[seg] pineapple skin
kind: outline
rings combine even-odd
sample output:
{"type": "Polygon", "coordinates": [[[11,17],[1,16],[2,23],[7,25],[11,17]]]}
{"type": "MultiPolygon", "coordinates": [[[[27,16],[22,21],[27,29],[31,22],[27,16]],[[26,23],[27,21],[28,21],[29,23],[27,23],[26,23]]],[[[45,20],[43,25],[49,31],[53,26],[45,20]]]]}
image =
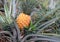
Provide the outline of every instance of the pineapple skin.
{"type": "Polygon", "coordinates": [[[30,23],[31,19],[32,18],[28,15],[23,13],[20,13],[16,20],[17,24],[20,30],[21,28],[21,30],[25,28],[23,27],[28,27],[30,23]]]}

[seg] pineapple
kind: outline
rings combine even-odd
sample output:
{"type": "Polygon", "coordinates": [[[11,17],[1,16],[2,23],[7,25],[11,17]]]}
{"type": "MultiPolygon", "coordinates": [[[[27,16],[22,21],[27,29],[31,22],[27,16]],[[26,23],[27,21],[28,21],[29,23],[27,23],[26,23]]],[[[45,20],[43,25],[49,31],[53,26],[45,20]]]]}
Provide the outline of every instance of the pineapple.
{"type": "Polygon", "coordinates": [[[17,17],[16,21],[18,25],[18,26],[22,31],[23,28],[27,26],[28,27],[30,23],[31,19],[31,17],[30,16],[23,13],[19,13],[21,14],[17,17]]]}
{"type": "Polygon", "coordinates": [[[21,0],[21,4],[20,7],[22,10],[22,11],[17,17],[16,21],[19,28],[22,29],[25,27],[29,27],[29,25],[31,21],[31,15],[30,17],[32,10],[33,12],[34,8],[35,8],[39,5],[38,4],[36,0],[21,0]]]}

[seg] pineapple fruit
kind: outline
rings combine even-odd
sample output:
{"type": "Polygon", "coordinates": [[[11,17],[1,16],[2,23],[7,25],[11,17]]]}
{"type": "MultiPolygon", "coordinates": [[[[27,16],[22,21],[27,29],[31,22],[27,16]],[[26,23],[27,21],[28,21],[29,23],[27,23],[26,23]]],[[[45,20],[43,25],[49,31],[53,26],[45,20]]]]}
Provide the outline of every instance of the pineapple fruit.
{"type": "Polygon", "coordinates": [[[31,19],[31,17],[30,16],[23,13],[20,13],[16,20],[17,23],[19,28],[22,30],[23,28],[27,26],[28,27],[30,23],[31,19]]]}

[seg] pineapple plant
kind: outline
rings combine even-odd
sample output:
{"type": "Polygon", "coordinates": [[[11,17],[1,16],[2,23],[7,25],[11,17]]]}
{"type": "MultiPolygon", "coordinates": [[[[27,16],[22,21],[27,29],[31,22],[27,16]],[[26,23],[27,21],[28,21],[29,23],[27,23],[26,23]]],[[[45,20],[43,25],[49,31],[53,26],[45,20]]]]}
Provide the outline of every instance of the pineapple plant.
{"type": "MultiPolygon", "coordinates": [[[[2,25],[0,26],[2,28],[2,31],[0,32],[0,34],[3,34],[4,35],[3,38],[2,37],[0,37],[2,39],[4,40],[4,42],[17,42],[20,41],[20,31],[17,25],[16,25],[15,19],[12,14],[15,12],[14,12],[12,7],[13,6],[12,0],[9,0],[7,1],[7,0],[5,0],[6,1],[6,3],[4,4],[4,14],[0,13],[0,24],[2,25]],[[8,41],[5,41],[4,39],[8,40],[8,41]],[[9,3],[7,4],[7,2],[9,3]],[[8,38],[9,38],[9,41],[8,38]],[[17,40],[16,40],[17,37],[17,40]],[[9,2],[8,1],[9,1],[9,2]],[[18,31],[19,31],[19,32],[18,31]],[[19,35],[19,36],[18,36],[19,35]],[[6,36],[7,36],[7,37],[6,36]],[[6,37],[6,38],[5,37],[6,37]],[[11,40],[10,40],[11,39],[11,40]]],[[[3,42],[3,41],[2,41],[3,42]]]]}
{"type": "MultiPolygon", "coordinates": [[[[58,31],[59,28],[58,28],[59,26],[57,26],[58,24],[57,22],[60,19],[59,15],[60,16],[60,14],[57,14],[60,13],[58,10],[60,10],[60,8],[59,9],[60,5],[55,7],[54,9],[51,9],[49,7],[46,6],[48,5],[48,0],[47,3],[46,3],[46,0],[45,3],[44,2],[39,4],[41,4],[41,9],[36,13],[39,14],[40,17],[38,19],[37,21],[35,20],[36,22],[33,25],[31,21],[30,26],[28,30],[26,30],[27,31],[26,33],[27,33],[27,36],[25,38],[23,38],[22,42],[24,42],[26,40],[28,42],[30,41],[31,42],[32,41],[32,42],[35,42],[37,40],[37,42],[41,42],[41,41],[39,41],[40,39],[38,40],[40,34],[40,36],[50,36],[47,38],[52,37],[53,39],[55,38],[53,38],[53,37],[59,37],[60,38],[60,33],[57,32],[60,32],[60,31],[58,31]],[[31,32],[31,34],[29,35],[29,32],[28,31],[30,31],[31,32]],[[31,39],[29,40],[27,38],[31,37],[31,39]],[[34,33],[31,32],[32,30],[34,33]],[[35,31],[33,29],[35,29],[35,31]],[[47,4],[45,5],[45,4],[47,4]],[[57,12],[57,13],[56,13],[57,12]],[[27,32],[28,32],[28,33],[27,32]],[[35,35],[36,34],[36,35],[35,35]],[[37,35],[38,35],[38,36],[37,35]],[[36,38],[35,38],[36,37],[36,38]],[[27,39],[27,40],[26,39],[27,39]],[[32,39],[32,40],[31,40],[32,39]],[[35,41],[34,41],[35,40],[35,41]]],[[[43,38],[40,37],[43,40],[43,38]]],[[[42,41],[42,42],[45,42],[45,41],[42,41]]],[[[46,42],[49,42],[49,41],[46,41],[46,42]]],[[[57,40],[57,39],[54,39],[57,40]]],[[[45,39],[47,39],[45,38],[45,39]]],[[[59,42],[59,40],[58,41],[59,42]]],[[[25,0],[26,1],[26,0],[25,0]]],[[[44,1],[44,0],[43,1],[44,1]]],[[[40,1],[39,1],[40,2],[40,1]]],[[[28,7],[29,8],[29,7],[28,7]]],[[[53,42],[53,41],[52,42],[53,42]]],[[[55,41],[54,42],[55,42],[55,41]]]]}
{"type": "MultiPolygon", "coordinates": [[[[49,42],[49,41],[54,41],[54,42],[57,42],[57,41],[60,42],[59,40],[58,37],[60,37],[60,31],[59,30],[60,30],[60,28],[59,28],[59,23],[60,23],[59,19],[60,19],[60,6],[58,5],[57,7],[54,8],[54,9],[49,9],[47,6],[48,5],[48,2],[46,3],[46,0],[45,3],[43,2],[43,3],[39,3],[40,1],[38,2],[37,0],[19,0],[20,6],[17,7],[20,7],[22,11],[19,13],[19,15],[18,14],[16,19],[13,19],[12,14],[13,11],[11,10],[12,9],[11,4],[9,5],[9,7],[6,4],[4,5],[4,11],[5,11],[5,14],[0,14],[0,22],[4,31],[8,31],[8,32],[11,32],[13,38],[12,40],[14,39],[14,42],[24,42],[26,41],[29,42],[30,41],[31,42],[32,41],[32,42],[35,42],[36,41],[36,42],[39,42],[39,40],[48,40],[48,41],[46,41],[46,42],[49,42]],[[39,11],[36,10],[33,10],[37,8],[39,9],[39,11]],[[22,34],[24,37],[20,36],[20,35],[22,33],[22,34]],[[39,9],[39,4],[41,6],[40,9],[39,9]],[[34,18],[34,21],[33,21],[32,17],[34,18]],[[32,16],[33,14],[35,17],[32,16]],[[36,13],[33,13],[33,12],[36,12],[36,13]],[[21,33],[20,33],[20,30],[21,30],[21,33]],[[15,23],[17,23],[16,25],[15,23]],[[22,37],[22,40],[21,37],[22,37]],[[55,37],[56,37],[56,40],[55,37]],[[37,17],[39,17],[37,18],[37,17]],[[17,26],[15,27],[15,26],[17,26]],[[18,27],[16,28],[16,27],[18,27]],[[10,29],[12,29],[10,30],[10,29]],[[17,29],[19,29],[17,30],[17,29]],[[26,36],[26,35],[28,35],[26,36]],[[19,38],[17,39],[17,38],[19,38]],[[27,39],[27,38],[29,38],[27,39]],[[21,3],[20,2],[21,2],[21,3]],[[32,13],[32,14],[31,14],[32,13]],[[36,19],[36,20],[35,20],[36,19]],[[35,22],[34,21],[35,21],[35,22]],[[34,22],[34,23],[33,22],[34,22]],[[14,32],[13,31],[14,31],[14,32]],[[12,33],[13,32],[13,33],[12,33]],[[21,39],[21,40],[20,39],[21,39]]],[[[45,42],[45,41],[42,41],[42,42],[45,42]]],[[[10,0],[9,0],[10,1],[10,0]]],[[[40,41],[41,42],[41,41],[40,41]]]]}
{"type": "MultiPolygon", "coordinates": [[[[58,17],[57,18],[55,16],[58,16],[54,14],[56,10],[60,9],[58,7],[56,9],[53,9],[53,10],[49,9],[49,5],[48,4],[49,3],[49,0],[46,2],[46,0],[41,2],[41,1],[38,2],[38,0],[19,0],[21,3],[20,3],[20,7],[22,11],[20,12],[24,14],[26,14],[29,15],[31,20],[28,19],[28,21],[30,21],[29,23],[26,21],[28,23],[24,24],[24,22],[22,23],[22,25],[21,25],[21,21],[24,20],[25,18],[21,19],[21,14],[18,15],[16,20],[17,22],[18,27],[21,29],[22,27],[23,29],[28,29],[26,31],[32,32],[31,31],[34,32],[35,34],[36,32],[41,31],[42,33],[45,32],[45,25],[47,25],[48,27],[46,27],[47,28],[54,23],[53,20],[55,21],[53,18],[55,18],[58,19],[58,17]],[[39,17],[36,19],[35,22],[34,21],[32,22],[32,17],[31,14],[34,11],[34,8],[40,7],[40,9],[38,8],[39,9],[39,11],[36,10],[35,12],[37,13],[34,13],[32,15],[34,14],[35,16],[39,17]],[[49,24],[49,26],[47,23],[51,22],[52,24],[49,24]],[[30,24],[28,26],[26,24],[30,24]],[[23,24],[26,26],[24,27],[23,24]],[[19,21],[19,19],[21,19],[21,20],[19,21]],[[23,27],[20,26],[23,26],[23,27]],[[39,6],[39,5],[41,5],[39,6]],[[50,21],[50,20],[52,20],[50,21]],[[44,28],[42,29],[42,28],[44,28]],[[35,30],[37,30],[35,31],[35,30]],[[20,18],[19,17],[20,17],[20,18]],[[19,19],[18,19],[19,18],[19,19]],[[52,22],[51,21],[52,21],[52,22]],[[34,23],[33,22],[34,22],[34,23]],[[40,30],[41,29],[41,30],[40,30]]],[[[27,34],[29,33],[26,32],[27,34]]],[[[50,30],[50,29],[47,29],[50,30]]],[[[23,16],[22,16],[23,17],[23,16]]],[[[28,18],[29,18],[29,17],[28,18]]]]}
{"type": "MultiPolygon", "coordinates": [[[[4,6],[4,10],[5,10],[4,14],[0,14],[0,23],[2,24],[2,28],[7,27],[9,27],[9,24],[11,24],[13,20],[12,21],[11,14],[11,9],[9,10],[8,6],[5,4],[4,6]]],[[[10,7],[11,8],[11,4],[10,7]]]]}

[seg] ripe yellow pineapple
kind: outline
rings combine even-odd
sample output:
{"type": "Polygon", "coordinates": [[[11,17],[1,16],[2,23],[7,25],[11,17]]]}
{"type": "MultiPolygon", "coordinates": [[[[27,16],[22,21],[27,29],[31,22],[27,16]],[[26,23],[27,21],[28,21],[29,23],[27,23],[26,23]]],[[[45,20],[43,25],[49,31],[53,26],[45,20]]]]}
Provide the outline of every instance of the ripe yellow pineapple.
{"type": "Polygon", "coordinates": [[[28,15],[23,13],[20,13],[16,20],[18,26],[21,30],[25,27],[27,26],[28,27],[30,23],[31,19],[32,18],[28,15]]]}

